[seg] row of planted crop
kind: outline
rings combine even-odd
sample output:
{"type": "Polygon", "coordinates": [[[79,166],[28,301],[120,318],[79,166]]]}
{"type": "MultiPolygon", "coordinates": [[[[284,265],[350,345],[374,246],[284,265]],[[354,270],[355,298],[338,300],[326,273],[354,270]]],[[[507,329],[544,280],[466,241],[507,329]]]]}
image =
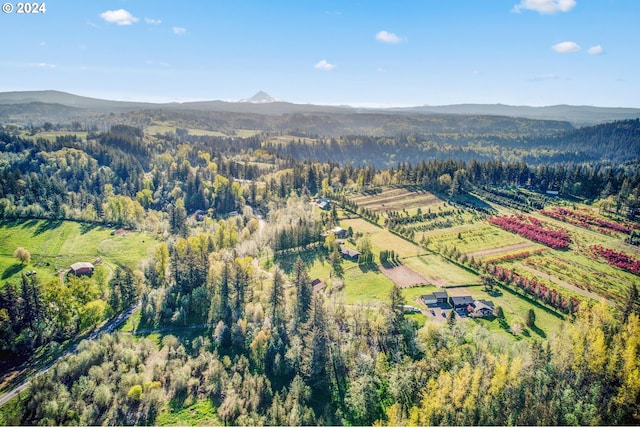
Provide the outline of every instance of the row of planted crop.
{"type": "Polygon", "coordinates": [[[629,234],[633,231],[634,225],[627,225],[605,220],[574,210],[558,207],[550,210],[543,210],[539,212],[546,216],[565,222],[585,228],[590,229],[596,228],[596,230],[604,234],[611,235],[611,231],[629,234]]]}
{"type": "Polygon", "coordinates": [[[488,219],[489,223],[503,229],[517,234],[528,239],[548,246],[554,249],[564,249],[568,247],[571,242],[571,238],[566,230],[550,226],[550,225],[541,221],[534,217],[517,214],[512,216],[493,217],[488,219]]]}
{"type": "Polygon", "coordinates": [[[535,279],[523,277],[518,274],[511,269],[491,264],[485,264],[486,271],[506,286],[521,289],[532,297],[565,313],[574,313],[578,310],[579,300],[575,297],[569,297],[557,290],[535,279]]]}
{"type": "Polygon", "coordinates": [[[600,245],[592,245],[589,249],[593,256],[598,259],[604,259],[609,264],[637,275],[640,275],[640,261],[633,258],[626,253],[603,247],[600,245]]]}

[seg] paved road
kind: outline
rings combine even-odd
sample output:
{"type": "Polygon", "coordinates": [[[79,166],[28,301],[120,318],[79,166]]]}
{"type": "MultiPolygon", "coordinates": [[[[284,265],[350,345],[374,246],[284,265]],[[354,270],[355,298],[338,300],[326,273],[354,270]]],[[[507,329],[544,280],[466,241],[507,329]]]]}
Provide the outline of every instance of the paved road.
{"type": "MultiPolygon", "coordinates": [[[[38,375],[45,373],[50,369],[60,360],[68,356],[77,352],[78,343],[67,352],[49,364],[38,371],[31,374],[28,378],[18,385],[0,396],[0,407],[7,403],[29,387],[31,383],[31,379],[38,375]]],[[[140,309],[140,303],[137,303],[111,320],[101,326],[89,335],[85,340],[94,340],[96,339],[105,332],[110,333],[123,323],[135,312],[140,309]]]]}

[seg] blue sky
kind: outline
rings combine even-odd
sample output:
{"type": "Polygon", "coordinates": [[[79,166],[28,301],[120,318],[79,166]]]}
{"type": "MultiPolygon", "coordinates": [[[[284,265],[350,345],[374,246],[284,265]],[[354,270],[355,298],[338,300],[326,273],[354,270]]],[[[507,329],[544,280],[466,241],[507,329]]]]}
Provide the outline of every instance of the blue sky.
{"type": "Polygon", "coordinates": [[[148,101],[235,100],[249,97],[261,89],[287,102],[381,106],[440,105],[463,103],[496,103],[539,106],[560,104],[640,107],[640,0],[466,0],[340,1],[154,0],[47,0],[46,13],[36,15],[0,14],[3,50],[0,60],[0,91],[56,89],[82,95],[111,99],[148,101]]]}

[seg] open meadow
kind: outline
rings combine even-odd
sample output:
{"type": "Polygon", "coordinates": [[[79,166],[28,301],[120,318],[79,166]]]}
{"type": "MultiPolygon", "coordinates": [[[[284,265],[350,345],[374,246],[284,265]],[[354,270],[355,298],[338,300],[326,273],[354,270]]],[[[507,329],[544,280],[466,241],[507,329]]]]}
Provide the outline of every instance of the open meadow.
{"type": "Polygon", "coordinates": [[[70,221],[35,220],[4,221],[0,224],[0,276],[3,281],[17,279],[22,272],[34,270],[42,281],[58,277],[60,270],[67,270],[72,263],[81,261],[95,263],[97,259],[112,269],[117,265],[122,264],[134,269],[139,267],[138,263],[147,255],[147,250],[158,242],[152,234],[146,232],[126,231],[115,233],[113,229],[101,226],[70,221]],[[23,265],[12,255],[17,247],[23,247],[31,253],[31,261],[23,265]]]}

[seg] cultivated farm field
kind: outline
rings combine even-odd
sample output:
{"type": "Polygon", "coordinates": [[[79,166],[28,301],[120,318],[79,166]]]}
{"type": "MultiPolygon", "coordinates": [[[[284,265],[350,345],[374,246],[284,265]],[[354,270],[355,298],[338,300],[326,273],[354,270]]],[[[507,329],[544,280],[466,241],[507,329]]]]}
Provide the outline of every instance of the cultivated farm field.
{"type": "Polygon", "coordinates": [[[564,310],[569,299],[593,304],[603,300],[610,305],[620,303],[626,295],[630,286],[639,280],[636,270],[640,256],[639,248],[624,242],[632,231],[640,228],[636,223],[602,214],[596,209],[580,205],[569,208],[562,207],[564,200],[555,200],[523,190],[482,190],[472,197],[481,204],[447,202],[428,192],[396,187],[383,188],[347,196],[349,208],[376,222],[378,226],[366,223],[364,219],[352,219],[342,222],[356,230],[369,234],[375,250],[393,249],[400,255],[402,263],[435,286],[442,286],[479,284],[479,275],[470,271],[484,265],[495,265],[538,283],[527,292],[537,292],[531,297],[551,303],[556,294],[562,296],[564,310]],[[439,255],[465,263],[475,263],[469,271],[443,259],[439,255]]]}

